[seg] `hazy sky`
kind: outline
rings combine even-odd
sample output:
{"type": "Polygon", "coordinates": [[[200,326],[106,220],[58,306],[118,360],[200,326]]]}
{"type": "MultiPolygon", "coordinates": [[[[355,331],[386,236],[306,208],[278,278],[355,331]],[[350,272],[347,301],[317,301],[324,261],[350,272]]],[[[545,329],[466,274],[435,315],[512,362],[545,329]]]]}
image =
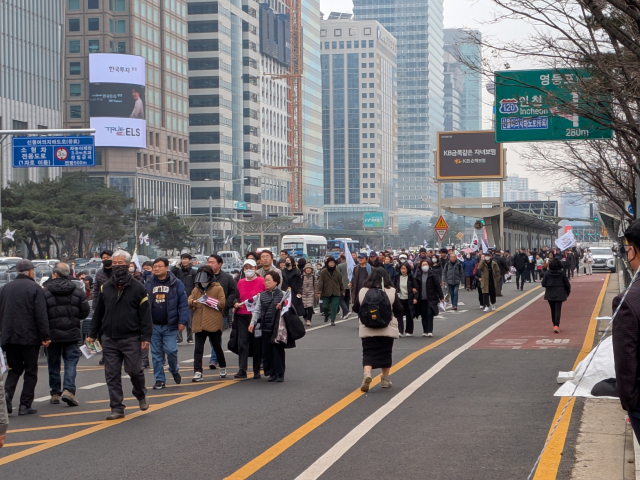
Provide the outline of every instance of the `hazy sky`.
{"type": "MultiPolygon", "coordinates": [[[[465,28],[479,30],[485,38],[490,37],[498,41],[507,41],[520,38],[526,33],[534,33],[534,28],[524,22],[502,22],[498,24],[488,24],[496,10],[493,0],[444,0],[444,28],[465,28]]],[[[548,182],[524,168],[525,162],[517,152],[523,148],[517,144],[509,144],[506,146],[508,163],[507,172],[529,178],[529,187],[544,191],[550,190],[548,182]]],[[[320,0],[321,8],[326,17],[331,11],[344,12],[351,12],[353,7],[352,0],[320,0]]],[[[493,97],[483,89],[483,129],[491,129],[491,118],[493,97]]],[[[524,62],[519,62],[508,59],[512,69],[525,69],[535,67],[524,62]]]]}

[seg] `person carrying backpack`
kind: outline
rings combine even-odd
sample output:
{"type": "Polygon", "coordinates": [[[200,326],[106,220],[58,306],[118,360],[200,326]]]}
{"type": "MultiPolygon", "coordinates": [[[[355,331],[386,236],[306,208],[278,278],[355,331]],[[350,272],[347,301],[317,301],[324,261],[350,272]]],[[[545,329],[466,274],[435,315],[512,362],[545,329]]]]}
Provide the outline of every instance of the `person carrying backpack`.
{"type": "Polygon", "coordinates": [[[359,293],[353,306],[353,311],[359,314],[359,336],[362,340],[364,373],[360,388],[362,392],[368,392],[372,378],[371,369],[382,368],[381,388],[388,388],[393,385],[389,380],[390,369],[392,365],[392,352],[394,339],[399,338],[398,323],[394,315],[401,315],[403,311],[402,306],[390,281],[379,270],[374,269],[372,273],[359,293]]]}

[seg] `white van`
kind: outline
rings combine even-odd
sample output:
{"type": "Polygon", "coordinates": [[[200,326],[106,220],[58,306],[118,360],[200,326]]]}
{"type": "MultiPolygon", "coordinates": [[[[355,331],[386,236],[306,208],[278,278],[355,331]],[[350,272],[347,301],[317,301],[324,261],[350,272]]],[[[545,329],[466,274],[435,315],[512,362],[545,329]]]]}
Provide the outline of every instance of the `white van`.
{"type": "Polygon", "coordinates": [[[216,253],[221,257],[222,257],[224,263],[222,264],[233,264],[242,263],[242,258],[238,252],[234,251],[220,251],[216,253]]]}

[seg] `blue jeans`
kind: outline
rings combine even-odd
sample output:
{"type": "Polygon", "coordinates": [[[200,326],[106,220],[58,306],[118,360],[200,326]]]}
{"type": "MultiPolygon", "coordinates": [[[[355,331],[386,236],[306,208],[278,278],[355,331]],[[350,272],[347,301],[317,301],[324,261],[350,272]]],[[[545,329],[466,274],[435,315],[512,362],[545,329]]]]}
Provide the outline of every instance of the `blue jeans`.
{"type": "Polygon", "coordinates": [[[450,295],[452,305],[457,308],[458,302],[458,296],[459,284],[453,285],[449,284],[448,287],[450,295]]]}
{"type": "Polygon", "coordinates": [[[170,373],[174,374],[179,372],[178,361],[178,351],[176,330],[169,330],[167,325],[153,325],[153,332],[150,344],[155,379],[162,382],[166,381],[163,364],[163,353],[166,355],[170,373]]]}
{"type": "Polygon", "coordinates": [[[61,395],[63,391],[63,386],[61,383],[61,357],[64,361],[64,389],[75,395],[76,389],[75,381],[76,379],[76,368],[81,354],[77,342],[52,342],[48,348],[48,362],[50,395],[61,395]]]}

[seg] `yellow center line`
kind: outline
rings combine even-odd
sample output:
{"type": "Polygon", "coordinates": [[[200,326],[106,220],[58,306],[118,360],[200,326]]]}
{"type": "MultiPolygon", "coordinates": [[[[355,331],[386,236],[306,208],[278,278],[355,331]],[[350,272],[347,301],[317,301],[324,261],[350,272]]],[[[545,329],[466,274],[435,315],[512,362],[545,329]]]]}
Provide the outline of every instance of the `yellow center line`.
{"type": "MultiPolygon", "coordinates": [[[[541,457],[535,473],[534,480],[552,480],[556,478],[567,436],[572,413],[575,403],[575,397],[560,397],[558,406],[549,430],[549,436],[553,428],[569,400],[569,404],[553,435],[541,457]]],[[[609,281],[610,276],[607,275],[593,310],[582,347],[574,363],[573,370],[589,353],[593,347],[593,343],[597,327],[597,322],[596,317],[599,315],[609,281]]]]}
{"type": "MultiPolygon", "coordinates": [[[[69,413],[50,414],[40,415],[41,418],[47,418],[60,417],[87,414],[105,412],[111,412],[111,409],[96,409],[98,410],[79,411],[67,412],[69,413]]],[[[134,408],[134,406],[125,406],[128,408],[134,408]]]]}
{"type": "Polygon", "coordinates": [[[29,445],[37,445],[44,444],[49,442],[49,440],[43,440],[39,441],[34,441],[20,442],[5,444],[3,448],[12,447],[24,446],[29,445]]]}
{"type": "Polygon", "coordinates": [[[152,410],[142,411],[138,411],[119,420],[109,421],[105,421],[91,427],[69,435],[48,441],[46,443],[12,454],[0,459],[0,466],[4,465],[54,447],[58,446],[94,433],[120,424],[167,407],[186,401],[211,392],[234,384],[239,382],[239,380],[232,380],[195,392],[191,392],[181,397],[173,399],[158,405],[152,410]]]}
{"type": "Polygon", "coordinates": [[[166,385],[166,388],[183,387],[195,386],[199,385],[208,384],[214,384],[225,383],[229,381],[230,380],[224,379],[219,379],[221,380],[211,381],[194,382],[188,383],[174,384],[170,385],[166,385]]]}
{"type": "Polygon", "coordinates": [[[81,426],[94,425],[104,422],[102,421],[98,422],[96,421],[92,422],[83,422],[71,424],[64,424],[60,425],[48,426],[29,428],[9,430],[8,429],[7,434],[12,433],[10,434],[25,432],[56,429],[61,428],[68,428],[81,426]]]}
{"type": "MultiPolygon", "coordinates": [[[[173,393],[161,394],[150,396],[148,394],[147,399],[159,398],[161,397],[178,396],[185,395],[189,392],[183,392],[179,393],[173,393]]],[[[110,402],[109,398],[104,400],[99,400],[87,401],[83,403],[90,404],[101,403],[110,402]]],[[[132,400],[136,400],[136,398],[134,397],[129,397],[122,399],[125,401],[132,400]]]]}
{"type": "MultiPolygon", "coordinates": [[[[243,480],[249,477],[265,466],[307,435],[365,394],[357,389],[297,429],[229,476],[224,480],[243,480]]],[[[404,358],[391,368],[391,373],[395,373],[425,353],[438,347],[459,334],[542,287],[538,286],[532,289],[499,307],[494,311],[486,314],[468,323],[438,340],[404,358]]],[[[380,374],[371,381],[370,388],[372,388],[380,382],[380,374]]]]}

